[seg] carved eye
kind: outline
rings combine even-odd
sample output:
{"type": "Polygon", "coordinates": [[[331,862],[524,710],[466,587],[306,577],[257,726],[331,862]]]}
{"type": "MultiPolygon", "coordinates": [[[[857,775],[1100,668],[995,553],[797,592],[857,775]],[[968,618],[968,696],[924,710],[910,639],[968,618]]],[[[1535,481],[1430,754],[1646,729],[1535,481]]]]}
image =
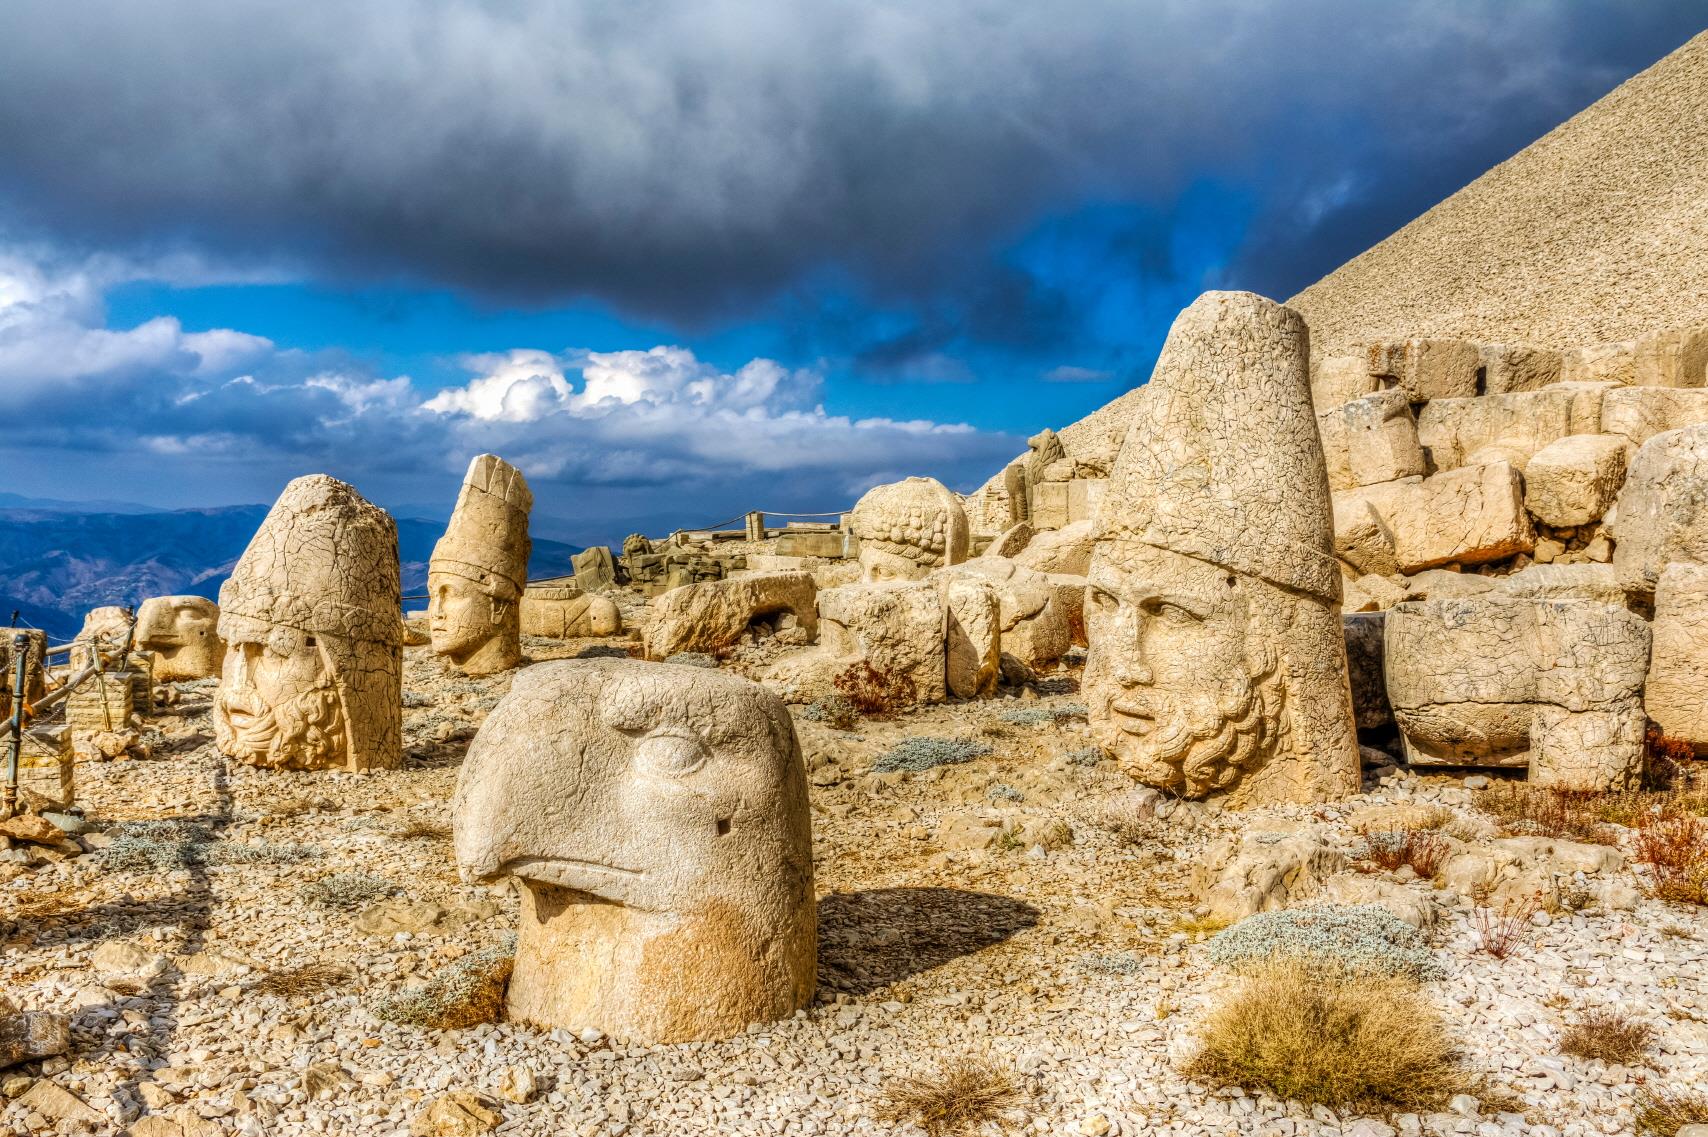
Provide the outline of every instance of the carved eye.
{"type": "Polygon", "coordinates": [[[1119,606],[1119,599],[1112,593],[1098,585],[1088,585],[1087,590],[1087,603],[1097,614],[1107,614],[1116,610],[1119,606]]]}
{"type": "Polygon", "coordinates": [[[698,770],[706,761],[708,752],[704,742],[690,731],[664,729],[644,737],[637,746],[637,760],[645,768],[657,773],[678,777],[684,776],[698,770]]]}
{"type": "Polygon", "coordinates": [[[1202,616],[1176,603],[1159,599],[1145,601],[1143,608],[1148,617],[1173,626],[1187,626],[1202,622],[1202,616]]]}

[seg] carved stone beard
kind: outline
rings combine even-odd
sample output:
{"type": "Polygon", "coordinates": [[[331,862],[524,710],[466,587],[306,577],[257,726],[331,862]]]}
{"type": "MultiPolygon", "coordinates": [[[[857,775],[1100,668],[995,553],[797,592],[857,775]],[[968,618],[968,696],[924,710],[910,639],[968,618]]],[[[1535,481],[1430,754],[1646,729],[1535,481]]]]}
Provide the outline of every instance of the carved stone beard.
{"type": "Polygon", "coordinates": [[[285,702],[269,706],[252,688],[222,691],[216,701],[215,728],[217,742],[225,753],[257,767],[280,769],[324,769],[345,764],[347,743],[342,703],[329,680],[307,690],[285,702]],[[247,720],[240,726],[231,721],[230,712],[234,710],[247,714],[247,720]]]}
{"type": "Polygon", "coordinates": [[[1232,787],[1252,768],[1261,764],[1285,735],[1285,685],[1278,673],[1276,653],[1271,649],[1260,649],[1261,658],[1254,662],[1252,673],[1217,694],[1198,699],[1184,699],[1154,690],[1146,693],[1158,713],[1156,729],[1146,741],[1138,775],[1145,783],[1196,798],[1232,787]]]}

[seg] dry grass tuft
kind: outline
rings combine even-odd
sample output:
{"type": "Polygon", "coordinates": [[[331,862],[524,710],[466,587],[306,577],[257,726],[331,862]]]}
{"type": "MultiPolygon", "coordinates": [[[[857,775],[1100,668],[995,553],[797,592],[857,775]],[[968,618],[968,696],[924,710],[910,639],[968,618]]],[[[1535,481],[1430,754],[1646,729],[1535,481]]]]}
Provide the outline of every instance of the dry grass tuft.
{"type": "Polygon", "coordinates": [[[1655,1031],[1649,1024],[1615,1011],[1597,1010],[1586,1013],[1563,1033],[1560,1048],[1563,1054],[1588,1060],[1600,1060],[1609,1064],[1632,1065],[1642,1058],[1653,1041],[1655,1031]]]}
{"type": "Polygon", "coordinates": [[[1432,880],[1438,875],[1450,852],[1448,841],[1438,832],[1421,828],[1406,828],[1395,831],[1373,832],[1367,829],[1359,830],[1365,842],[1361,860],[1385,871],[1396,871],[1403,866],[1409,866],[1421,880],[1432,880]]]}
{"type": "Polygon", "coordinates": [[[917,687],[911,678],[905,674],[880,671],[863,659],[853,664],[833,678],[833,685],[853,706],[861,715],[879,719],[892,717],[896,712],[918,702],[917,687]]]}
{"type": "Polygon", "coordinates": [[[1213,1085],[1260,1089],[1288,1101],[1373,1110],[1392,1108],[1419,1110],[1438,1108],[1453,1095],[1473,1088],[1439,1015],[1408,980],[1336,973],[1295,960],[1278,960],[1252,969],[1236,992],[1213,1012],[1200,1030],[1201,1048],[1185,1067],[1186,1076],[1213,1085]]]}
{"type": "Polygon", "coordinates": [[[451,829],[448,825],[441,822],[422,820],[413,820],[395,830],[393,836],[399,839],[420,839],[436,841],[450,841],[452,837],[451,829]]]}
{"type": "Polygon", "coordinates": [[[1708,826],[1697,814],[1684,812],[1665,812],[1646,816],[1640,822],[1635,843],[1634,860],[1644,868],[1648,891],[1658,899],[1678,903],[1708,905],[1708,826]]]}
{"type": "Polygon", "coordinates": [[[1493,784],[1475,799],[1477,807],[1493,816],[1507,832],[1519,835],[1535,835],[1614,845],[1617,839],[1608,829],[1599,813],[1602,801],[1612,795],[1561,791],[1520,782],[1501,781],[1493,784]]]}
{"type": "Polygon", "coordinates": [[[1001,1112],[1020,1103],[1021,1091],[1012,1075],[984,1058],[958,1057],[944,1061],[934,1073],[925,1076],[897,1078],[885,1089],[885,1100],[876,1112],[877,1121],[917,1125],[930,1137],[952,1137],[1000,1119],[1001,1112]]]}
{"type": "Polygon", "coordinates": [[[351,973],[343,965],[313,962],[267,974],[253,985],[252,990],[259,994],[286,997],[311,995],[341,986],[351,980],[351,973]]]}
{"type": "Polygon", "coordinates": [[[1659,1089],[1645,1089],[1640,1091],[1637,1100],[1636,1131],[1641,1134],[1658,1134],[1662,1137],[1674,1137],[1683,1126],[1708,1124],[1708,1096],[1687,1091],[1675,1093],[1659,1089]]]}
{"type": "Polygon", "coordinates": [[[1540,907],[1540,897],[1532,896],[1519,901],[1509,901],[1497,912],[1487,907],[1479,908],[1476,914],[1475,923],[1478,935],[1477,951],[1504,961],[1521,947],[1529,935],[1533,918],[1540,907]]]}

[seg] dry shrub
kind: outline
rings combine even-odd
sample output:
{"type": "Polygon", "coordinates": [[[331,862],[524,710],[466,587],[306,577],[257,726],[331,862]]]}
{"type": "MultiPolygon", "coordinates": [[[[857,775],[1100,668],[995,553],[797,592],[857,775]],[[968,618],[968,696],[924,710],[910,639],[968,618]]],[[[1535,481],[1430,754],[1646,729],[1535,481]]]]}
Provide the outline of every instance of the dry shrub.
{"type": "Polygon", "coordinates": [[[252,990],[259,994],[286,997],[311,995],[340,986],[351,979],[350,971],[341,965],[313,962],[265,975],[253,985],[252,990]]]}
{"type": "Polygon", "coordinates": [[[1339,972],[1297,960],[1279,959],[1253,967],[1235,993],[1215,1010],[1200,1030],[1201,1047],[1184,1069],[1188,1077],[1214,1085],[1259,1089],[1286,1100],[1337,1107],[1420,1110],[1439,1108],[1451,1095],[1468,1090],[1469,1080],[1448,1037],[1441,1017],[1409,980],[1339,972]]]}
{"type": "Polygon", "coordinates": [[[1609,1064],[1631,1065],[1641,1059],[1653,1040],[1655,1030],[1647,1023],[1633,1019],[1617,1011],[1596,1010],[1586,1013],[1563,1033],[1559,1047],[1564,1054],[1588,1060],[1599,1060],[1609,1064]]]}
{"type": "Polygon", "coordinates": [[[452,836],[450,827],[444,823],[424,820],[413,820],[396,830],[393,835],[399,839],[420,839],[438,841],[450,841],[452,836]]]}
{"type": "Polygon", "coordinates": [[[1694,745],[1687,740],[1668,737],[1657,723],[1649,722],[1645,732],[1645,768],[1650,779],[1661,784],[1669,784],[1690,769],[1695,759],[1694,745]]]}
{"type": "Polygon", "coordinates": [[[1504,829],[1513,834],[1564,838],[1603,844],[1615,844],[1616,840],[1597,813],[1598,803],[1609,795],[1587,792],[1569,792],[1517,782],[1495,782],[1477,797],[1476,806],[1494,817],[1504,829]]]}
{"type": "Polygon", "coordinates": [[[915,1124],[930,1137],[954,1137],[999,1119],[1001,1112],[1018,1104],[1022,1094],[1013,1076],[987,1059],[962,1056],[943,1061],[933,1074],[895,1079],[885,1088],[885,1099],[875,1114],[877,1120],[897,1124],[915,1124]]]}
{"type": "Polygon", "coordinates": [[[513,967],[514,943],[506,942],[464,957],[438,970],[422,984],[396,995],[379,999],[371,1009],[381,1019],[399,1024],[434,1029],[458,1029],[496,1021],[502,1008],[505,989],[513,967]]]}
{"type": "Polygon", "coordinates": [[[1532,926],[1532,919],[1540,907],[1540,896],[1531,896],[1519,901],[1508,901],[1498,912],[1486,907],[1478,909],[1475,920],[1478,937],[1477,951],[1500,960],[1508,958],[1523,944],[1532,926]]]}
{"type": "Polygon", "coordinates": [[[1365,850],[1361,859],[1383,870],[1391,872],[1408,865],[1420,879],[1432,880],[1438,875],[1450,852],[1450,845],[1439,833],[1423,828],[1406,828],[1395,831],[1377,832],[1361,829],[1365,850]]]}
{"type": "Polygon", "coordinates": [[[917,689],[912,679],[904,674],[880,671],[864,660],[859,660],[832,678],[833,686],[863,715],[874,718],[892,717],[897,711],[917,703],[917,689]]]}
{"type": "Polygon", "coordinates": [[[1708,904],[1708,826],[1695,813],[1663,812],[1641,818],[1635,842],[1634,860],[1644,868],[1649,893],[1659,899],[1679,903],[1708,904]]]}
{"type": "Polygon", "coordinates": [[[1636,1131],[1642,1134],[1658,1134],[1662,1137],[1674,1137],[1684,1126],[1708,1124],[1708,1096],[1687,1091],[1677,1092],[1645,1088],[1638,1093],[1637,1102],[1636,1131]]]}

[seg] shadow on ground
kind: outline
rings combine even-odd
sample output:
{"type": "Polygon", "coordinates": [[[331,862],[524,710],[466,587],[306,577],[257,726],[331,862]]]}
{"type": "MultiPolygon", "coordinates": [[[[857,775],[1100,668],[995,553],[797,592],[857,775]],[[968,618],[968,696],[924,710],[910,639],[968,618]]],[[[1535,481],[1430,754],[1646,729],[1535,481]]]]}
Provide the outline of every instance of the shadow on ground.
{"type": "Polygon", "coordinates": [[[1039,924],[1040,911],[1029,904],[1006,896],[956,889],[926,887],[881,889],[828,895],[818,905],[820,984],[827,989],[861,996],[1002,942],[1039,924]]]}

